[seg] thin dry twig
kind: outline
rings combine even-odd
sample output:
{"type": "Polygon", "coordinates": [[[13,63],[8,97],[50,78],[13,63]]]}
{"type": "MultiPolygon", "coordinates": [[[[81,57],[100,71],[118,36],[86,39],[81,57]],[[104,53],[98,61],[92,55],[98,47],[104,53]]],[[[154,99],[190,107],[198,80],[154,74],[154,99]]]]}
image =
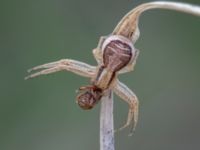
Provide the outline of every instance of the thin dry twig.
{"type": "Polygon", "coordinates": [[[198,16],[200,16],[200,6],[188,4],[187,3],[173,2],[157,1],[155,2],[151,2],[142,4],[136,7],[127,13],[120,21],[115,28],[113,32],[113,34],[118,34],[122,35],[126,37],[129,37],[130,35],[131,34],[134,44],[139,37],[139,31],[138,24],[140,15],[144,12],[151,9],[165,9],[177,11],[186,13],[198,16]]]}
{"type": "Polygon", "coordinates": [[[101,101],[101,105],[100,120],[100,150],[114,150],[114,132],[113,115],[113,92],[111,91],[109,91],[109,94],[103,97],[101,101]]]}

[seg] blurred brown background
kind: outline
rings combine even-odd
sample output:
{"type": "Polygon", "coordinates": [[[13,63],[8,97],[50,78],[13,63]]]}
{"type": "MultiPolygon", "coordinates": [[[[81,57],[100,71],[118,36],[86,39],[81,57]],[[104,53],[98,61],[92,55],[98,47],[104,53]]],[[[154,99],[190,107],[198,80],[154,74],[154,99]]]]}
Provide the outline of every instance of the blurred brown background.
{"type": "MultiPolygon", "coordinates": [[[[1,22],[0,25],[0,95],[0,150],[99,150],[99,104],[92,111],[86,111],[82,110],[76,105],[75,100],[76,95],[75,90],[79,87],[88,83],[88,79],[83,78],[67,72],[62,72],[27,81],[23,81],[27,69],[33,66],[65,58],[70,58],[78,60],[94,65],[96,64],[91,51],[96,46],[101,35],[107,35],[111,33],[118,21],[129,11],[138,4],[149,1],[144,0],[26,0],[1,0],[0,9],[1,22]]],[[[140,20],[140,26],[141,36],[135,47],[141,50],[139,58],[134,72],[128,73],[120,76],[120,79],[124,82],[136,93],[140,100],[140,109],[139,122],[133,137],[128,137],[129,128],[115,134],[116,142],[115,140],[116,150],[200,150],[200,144],[200,25],[200,18],[186,14],[164,10],[152,10],[143,14],[140,20]]],[[[114,113],[115,121],[115,128],[120,127],[126,120],[128,109],[128,105],[116,96],[115,99],[114,113]]],[[[199,0],[182,0],[182,2],[187,2],[200,5],[199,0]]]]}

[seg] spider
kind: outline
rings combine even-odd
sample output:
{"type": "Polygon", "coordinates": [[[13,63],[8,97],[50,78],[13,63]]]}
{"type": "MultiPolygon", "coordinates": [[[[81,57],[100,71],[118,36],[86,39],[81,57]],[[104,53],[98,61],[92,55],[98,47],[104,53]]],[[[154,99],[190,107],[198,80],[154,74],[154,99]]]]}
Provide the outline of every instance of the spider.
{"type": "Polygon", "coordinates": [[[139,36],[139,31],[138,24],[141,13],[149,9],[159,8],[175,10],[184,12],[189,13],[200,16],[200,8],[186,4],[181,3],[169,2],[148,2],[140,5],[132,10],[122,18],[122,19],[111,34],[107,36],[102,36],[99,41],[97,48],[93,49],[93,53],[98,65],[96,66],[92,66],[82,62],[70,59],[64,59],[57,61],[37,66],[32,68],[27,71],[29,72],[39,70],[41,71],[32,74],[26,77],[25,79],[33,78],[38,76],[43,75],[49,74],[64,70],[69,71],[84,77],[90,78],[90,85],[84,86],[79,88],[80,93],[78,95],[76,101],[81,108],[86,109],[90,109],[94,107],[101,99],[104,95],[108,94],[108,90],[113,90],[115,94],[121,98],[128,103],[129,107],[128,117],[126,122],[119,130],[123,129],[132,124],[131,130],[133,131],[137,123],[138,117],[139,102],[137,97],[126,85],[119,81],[118,75],[132,71],[133,71],[137,59],[139,54],[139,50],[134,47],[134,43],[135,43],[139,36]]]}

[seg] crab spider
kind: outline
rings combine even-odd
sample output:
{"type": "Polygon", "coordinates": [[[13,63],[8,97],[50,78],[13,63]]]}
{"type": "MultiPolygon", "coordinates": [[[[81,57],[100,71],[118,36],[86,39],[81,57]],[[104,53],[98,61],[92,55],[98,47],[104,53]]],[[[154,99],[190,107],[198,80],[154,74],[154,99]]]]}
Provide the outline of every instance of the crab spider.
{"type": "Polygon", "coordinates": [[[109,90],[113,90],[116,95],[117,95],[129,104],[129,109],[128,116],[126,124],[121,127],[120,130],[128,126],[133,122],[132,131],[135,127],[138,119],[138,115],[139,103],[137,96],[124,84],[117,79],[118,75],[124,73],[132,71],[134,68],[139,52],[135,47],[134,49],[134,44],[139,37],[139,31],[138,24],[141,13],[147,10],[157,8],[174,10],[192,14],[195,15],[200,16],[200,8],[197,6],[193,6],[188,4],[172,2],[148,2],[140,5],[132,10],[126,15],[122,19],[118,24],[112,33],[108,36],[104,36],[100,38],[98,46],[93,51],[94,56],[98,64],[97,66],[92,66],[79,61],[74,60],[70,59],[64,59],[57,61],[38,66],[28,70],[28,72],[41,70],[26,77],[25,79],[33,78],[42,75],[50,74],[56,72],[66,70],[64,71],[69,71],[84,77],[87,77],[91,79],[90,85],[81,87],[79,88],[80,92],[77,98],[77,102],[81,108],[86,109],[90,109],[94,107],[107,92],[109,90]]]}
{"type": "Polygon", "coordinates": [[[40,71],[26,77],[26,79],[31,78],[64,70],[70,71],[77,74],[81,76],[87,77],[91,79],[91,84],[87,86],[81,87],[78,89],[82,92],[77,96],[77,102],[81,108],[86,109],[90,109],[100,100],[103,95],[105,95],[108,90],[111,89],[120,97],[128,103],[130,108],[128,115],[127,123],[122,127],[120,129],[124,128],[130,124],[133,117],[135,126],[137,121],[138,115],[138,100],[136,96],[127,86],[122,83],[117,79],[117,75],[123,73],[132,69],[134,65],[139,51],[134,48],[131,41],[119,35],[113,35],[107,38],[101,37],[99,47],[93,50],[96,59],[98,63],[96,67],[77,61],[69,59],[63,59],[59,61],[49,63],[32,68],[28,72],[35,71],[33,70],[45,69],[40,71]],[[104,49],[103,56],[99,55],[100,47],[104,49]]]}

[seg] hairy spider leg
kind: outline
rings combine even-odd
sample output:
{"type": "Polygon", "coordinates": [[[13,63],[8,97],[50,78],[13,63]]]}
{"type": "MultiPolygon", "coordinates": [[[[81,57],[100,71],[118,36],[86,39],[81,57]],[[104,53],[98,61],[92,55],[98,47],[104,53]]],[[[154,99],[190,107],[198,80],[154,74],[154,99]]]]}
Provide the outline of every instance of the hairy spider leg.
{"type": "Polygon", "coordinates": [[[92,78],[95,74],[96,70],[96,67],[92,66],[82,62],[70,59],[61,59],[63,60],[56,61],[34,67],[28,70],[28,72],[34,71],[39,70],[41,70],[40,71],[32,74],[24,78],[27,79],[33,78],[38,76],[43,75],[54,73],[59,71],[63,71],[64,70],[69,71],[81,76],[86,77],[92,78]],[[44,69],[42,70],[39,69],[44,69]]]}
{"type": "Polygon", "coordinates": [[[129,135],[131,136],[136,126],[138,120],[138,116],[139,102],[137,96],[124,84],[118,80],[117,80],[114,86],[114,92],[121,98],[126,102],[129,104],[129,109],[127,121],[125,125],[124,125],[120,128],[117,130],[121,130],[125,128],[130,125],[132,121],[133,121],[133,122],[130,133],[129,135]]]}

